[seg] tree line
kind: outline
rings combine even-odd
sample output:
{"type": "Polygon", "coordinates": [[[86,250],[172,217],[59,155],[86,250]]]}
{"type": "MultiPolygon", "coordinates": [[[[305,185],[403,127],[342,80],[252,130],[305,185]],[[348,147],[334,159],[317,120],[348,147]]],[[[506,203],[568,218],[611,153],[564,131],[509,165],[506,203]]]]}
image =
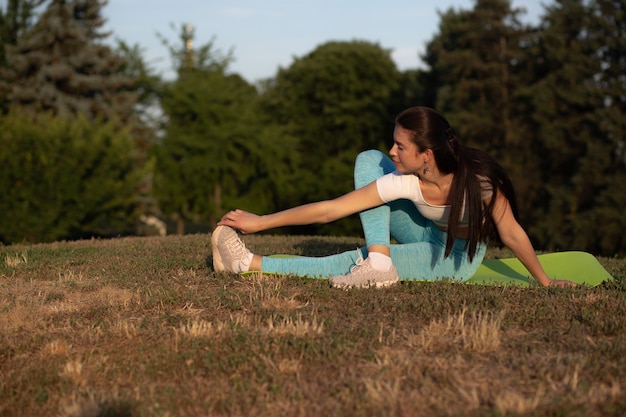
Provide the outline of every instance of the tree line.
{"type": "MultiPolygon", "coordinates": [[[[432,106],[447,115],[463,143],[488,151],[507,168],[515,185],[523,223],[539,250],[586,250],[603,256],[626,253],[626,218],[620,210],[626,205],[626,78],[625,0],[556,0],[546,6],[537,24],[522,23],[523,10],[513,8],[509,0],[475,0],[472,8],[441,11],[438,30],[425,46],[422,69],[399,71],[391,58],[391,51],[378,44],[362,40],[325,42],[278,71],[273,77],[251,84],[229,69],[233,53],[220,51],[214,38],[198,45],[192,25],[177,26],[174,41],[160,33],[177,73],[174,79],[166,79],[146,64],[141,47],[118,40],[115,47],[107,46],[102,13],[106,0],[9,0],[0,14],[0,185],[5,195],[0,201],[0,239],[4,244],[131,234],[141,214],[151,214],[170,221],[176,233],[190,232],[192,224],[209,230],[227,209],[240,208],[263,214],[313,200],[332,198],[351,189],[353,160],[362,149],[390,149],[394,115],[412,105],[432,106]]],[[[328,225],[287,228],[278,232],[360,235],[359,221],[354,217],[328,225]]]]}

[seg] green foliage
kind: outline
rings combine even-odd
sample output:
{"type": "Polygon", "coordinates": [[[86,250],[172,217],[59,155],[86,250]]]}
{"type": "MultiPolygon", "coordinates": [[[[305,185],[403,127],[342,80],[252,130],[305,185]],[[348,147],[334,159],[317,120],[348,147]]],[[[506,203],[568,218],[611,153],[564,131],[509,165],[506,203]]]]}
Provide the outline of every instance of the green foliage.
{"type": "Polygon", "coordinates": [[[519,11],[511,8],[509,0],[476,0],[473,10],[449,10],[441,15],[440,32],[429,42],[424,59],[432,68],[424,78],[437,85],[433,102],[451,121],[464,142],[487,151],[500,161],[510,173],[517,190],[522,219],[540,249],[580,249],[609,255],[625,252],[625,239],[620,235],[626,223],[620,209],[626,202],[626,193],[623,184],[626,172],[623,137],[625,129],[624,104],[624,3],[619,1],[560,0],[549,6],[539,27],[523,27],[518,20],[519,11]]]}
{"type": "MultiPolygon", "coordinates": [[[[279,129],[263,123],[257,107],[258,93],[238,75],[230,75],[225,72],[223,59],[217,53],[215,65],[209,58],[212,43],[199,48],[200,52],[173,53],[174,60],[182,59],[178,79],[165,86],[161,100],[163,109],[168,119],[167,132],[161,143],[156,146],[157,163],[155,181],[155,191],[164,213],[177,216],[179,221],[190,220],[214,225],[227,209],[241,208],[259,212],[275,210],[276,184],[285,182],[289,151],[288,136],[282,136],[279,129]]],[[[183,49],[188,47],[188,33],[182,31],[183,49]]],[[[179,222],[179,232],[183,232],[184,225],[179,222]]]]}
{"type": "Polygon", "coordinates": [[[618,149],[623,146],[624,120],[624,41],[619,38],[624,29],[624,23],[615,22],[615,13],[620,6],[618,2],[586,2],[570,0],[558,1],[549,8],[537,40],[543,57],[538,78],[531,88],[537,129],[542,139],[542,179],[547,184],[544,197],[547,216],[532,229],[548,249],[567,248],[581,248],[597,253],[612,254],[626,250],[626,241],[620,232],[626,225],[621,209],[626,202],[626,192],[623,184],[626,172],[626,164],[618,149]]]}
{"type": "MultiPolygon", "coordinates": [[[[348,42],[329,42],[318,47],[308,55],[298,59],[288,68],[279,71],[272,89],[266,93],[272,116],[280,122],[288,124],[301,138],[300,150],[309,155],[313,152],[327,156],[343,150],[359,150],[390,143],[386,140],[390,134],[389,100],[398,86],[399,74],[387,51],[375,44],[359,41],[348,42]]],[[[306,165],[317,163],[311,159],[306,165]]]]}
{"type": "Polygon", "coordinates": [[[250,159],[244,157],[254,143],[248,139],[254,134],[253,127],[243,123],[240,110],[255,93],[241,79],[210,71],[191,71],[168,87],[162,99],[163,108],[169,119],[166,136],[156,150],[158,158],[155,186],[164,213],[177,213],[188,219],[206,214],[215,218],[223,209],[223,189],[228,194],[246,183],[250,176],[250,159]]]}
{"type": "Polygon", "coordinates": [[[156,133],[162,126],[162,114],[158,110],[160,106],[160,99],[159,94],[162,88],[162,80],[145,61],[142,48],[138,45],[130,45],[118,39],[117,46],[117,52],[123,60],[123,64],[120,68],[120,74],[132,81],[129,88],[138,98],[133,110],[138,120],[134,120],[132,124],[132,134],[143,157],[147,154],[147,150],[153,145],[156,139],[156,133]]]}
{"type": "MultiPolygon", "coordinates": [[[[371,148],[389,148],[393,125],[393,100],[399,88],[400,75],[390,57],[389,52],[378,45],[362,41],[347,42],[329,42],[318,47],[312,52],[296,60],[289,68],[281,69],[272,84],[268,86],[263,95],[263,107],[271,120],[285,127],[288,133],[299,141],[295,150],[300,156],[300,164],[293,180],[297,182],[300,192],[292,197],[289,205],[315,200],[332,198],[353,188],[352,172],[354,160],[359,151],[371,148]]],[[[346,233],[339,227],[333,224],[332,233],[346,233]]]]}
{"type": "Polygon", "coordinates": [[[3,71],[0,85],[3,94],[11,105],[33,113],[50,111],[59,115],[69,117],[81,113],[92,119],[113,120],[125,123],[134,117],[133,108],[136,102],[136,95],[131,89],[133,81],[120,72],[124,63],[122,58],[100,42],[109,35],[99,31],[105,22],[101,15],[101,8],[107,3],[100,0],[52,0],[36,24],[19,38],[16,45],[7,47],[7,68],[3,71]]]}
{"type": "Polygon", "coordinates": [[[83,116],[72,119],[41,114],[37,116],[27,116],[11,112],[0,119],[0,188],[5,192],[0,202],[0,236],[4,242],[40,242],[94,235],[110,235],[125,231],[135,220],[133,213],[137,202],[136,185],[145,172],[136,168],[131,156],[133,143],[128,133],[117,129],[113,123],[92,122],[83,116]]]}
{"type": "Polygon", "coordinates": [[[587,228],[593,232],[588,241],[595,243],[590,249],[600,253],[626,253],[626,239],[623,233],[626,228],[626,218],[622,210],[626,205],[626,84],[623,79],[626,72],[626,1],[595,0],[590,6],[592,18],[590,22],[590,33],[594,40],[601,63],[602,72],[593,76],[603,102],[593,111],[593,117],[599,127],[599,137],[592,139],[598,148],[592,150],[602,158],[599,164],[592,164],[584,174],[601,180],[601,185],[596,187],[597,192],[592,208],[587,211],[594,216],[594,223],[587,228]]]}
{"type": "Polygon", "coordinates": [[[420,68],[415,70],[407,70],[399,74],[399,84],[391,102],[390,113],[390,117],[393,117],[409,107],[420,105],[435,108],[434,98],[437,94],[433,91],[436,83],[431,80],[432,72],[425,71],[420,68]]]}
{"type": "Polygon", "coordinates": [[[47,0],[9,0],[5,2],[6,10],[0,10],[0,65],[4,66],[6,64],[5,51],[5,46],[10,45],[15,45],[20,36],[32,26],[34,10],[42,5],[47,0]]]}
{"type": "MultiPolygon", "coordinates": [[[[190,24],[185,24],[178,28],[178,37],[182,44],[182,47],[171,43],[163,34],[157,32],[157,35],[163,45],[167,48],[171,58],[173,68],[179,74],[187,69],[193,68],[198,69],[225,72],[234,58],[232,52],[223,53],[220,49],[216,48],[215,41],[215,37],[200,46],[195,45],[195,28],[190,24]]],[[[169,25],[172,30],[177,30],[176,24],[169,25]]]]}

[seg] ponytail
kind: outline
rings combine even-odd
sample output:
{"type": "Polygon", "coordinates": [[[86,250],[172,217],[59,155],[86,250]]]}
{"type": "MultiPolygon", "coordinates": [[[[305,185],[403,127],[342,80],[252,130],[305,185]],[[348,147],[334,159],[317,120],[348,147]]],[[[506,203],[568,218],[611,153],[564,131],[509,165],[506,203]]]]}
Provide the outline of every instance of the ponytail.
{"type": "Polygon", "coordinates": [[[449,256],[458,233],[460,217],[464,206],[469,212],[469,236],[466,243],[469,260],[473,260],[479,242],[485,242],[490,240],[501,241],[492,216],[493,207],[498,193],[502,192],[509,202],[516,220],[518,216],[515,194],[512,183],[502,166],[493,158],[483,151],[462,145],[449,123],[444,117],[434,110],[426,107],[415,107],[403,111],[396,119],[396,124],[412,132],[412,140],[421,151],[432,149],[439,170],[444,174],[454,173],[450,191],[451,204],[446,243],[445,256],[449,256]],[[484,203],[486,191],[492,191],[488,204],[484,203]]]}

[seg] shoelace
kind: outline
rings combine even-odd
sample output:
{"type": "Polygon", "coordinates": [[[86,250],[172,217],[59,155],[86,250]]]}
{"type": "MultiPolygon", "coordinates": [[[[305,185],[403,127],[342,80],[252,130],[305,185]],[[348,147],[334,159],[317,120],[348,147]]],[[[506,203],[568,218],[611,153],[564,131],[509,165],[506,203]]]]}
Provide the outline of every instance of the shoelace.
{"type": "Polygon", "coordinates": [[[246,244],[241,241],[237,235],[233,235],[235,236],[232,236],[225,242],[229,252],[239,256],[246,253],[246,251],[247,253],[246,244]]]}
{"type": "Polygon", "coordinates": [[[354,265],[350,268],[350,273],[352,273],[356,271],[361,267],[362,267],[365,261],[360,251],[359,252],[359,257],[356,261],[354,265]]]}
{"type": "MultiPolygon", "coordinates": [[[[239,240],[238,236],[234,235],[225,242],[227,248],[232,255],[236,258],[245,258],[245,256],[248,252],[244,243],[239,240]]],[[[241,260],[245,262],[245,259],[241,260]]]]}

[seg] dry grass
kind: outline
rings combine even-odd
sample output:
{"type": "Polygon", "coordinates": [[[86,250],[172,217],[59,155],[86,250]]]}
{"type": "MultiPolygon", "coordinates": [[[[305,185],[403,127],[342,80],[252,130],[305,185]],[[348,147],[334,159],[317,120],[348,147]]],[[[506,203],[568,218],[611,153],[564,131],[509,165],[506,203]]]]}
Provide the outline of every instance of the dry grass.
{"type": "Polygon", "coordinates": [[[491,312],[478,312],[468,315],[467,310],[464,306],[458,315],[449,316],[444,320],[433,320],[421,333],[421,348],[430,352],[450,349],[458,345],[468,352],[487,353],[496,351],[500,346],[500,328],[504,314],[504,312],[495,313],[491,312]]]}
{"type": "MultiPolygon", "coordinates": [[[[622,416],[626,411],[626,367],[626,261],[616,258],[602,260],[617,281],[597,288],[553,289],[467,286],[448,283],[405,283],[385,290],[334,291],[325,281],[258,274],[242,277],[214,273],[210,266],[208,236],[180,236],[58,243],[43,245],[0,247],[0,336],[0,416],[282,416],[622,416]]],[[[352,248],[363,242],[357,239],[253,236],[246,240],[253,251],[324,254],[352,248]]]]}
{"type": "Polygon", "coordinates": [[[27,252],[22,252],[22,253],[8,254],[5,257],[5,265],[9,268],[14,268],[20,265],[21,264],[27,264],[28,262],[27,252]]]}

